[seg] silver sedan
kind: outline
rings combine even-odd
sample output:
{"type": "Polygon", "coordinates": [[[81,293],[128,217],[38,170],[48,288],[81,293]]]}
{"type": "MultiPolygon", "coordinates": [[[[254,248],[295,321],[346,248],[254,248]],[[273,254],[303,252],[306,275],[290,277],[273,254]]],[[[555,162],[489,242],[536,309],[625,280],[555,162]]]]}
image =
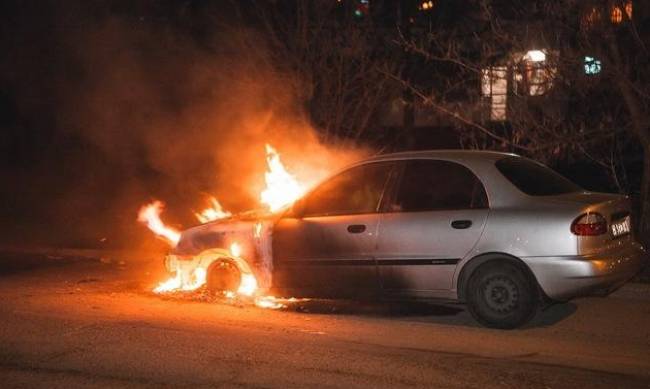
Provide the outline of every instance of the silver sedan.
{"type": "Polygon", "coordinates": [[[265,218],[263,224],[269,238],[259,240],[262,219],[241,217],[198,226],[184,232],[174,253],[167,258],[167,265],[215,247],[224,247],[233,235],[252,230],[246,259],[269,272],[273,287],[283,293],[312,296],[353,297],[387,296],[401,298],[438,299],[465,302],[476,320],[489,327],[510,328],[521,326],[533,317],[541,303],[548,301],[565,301],[578,296],[610,293],[635,275],[647,259],[646,250],[634,239],[630,200],[626,196],[587,192],[540,163],[511,154],[480,151],[424,151],[382,155],[351,166],[322,183],[283,213],[265,218]]]}

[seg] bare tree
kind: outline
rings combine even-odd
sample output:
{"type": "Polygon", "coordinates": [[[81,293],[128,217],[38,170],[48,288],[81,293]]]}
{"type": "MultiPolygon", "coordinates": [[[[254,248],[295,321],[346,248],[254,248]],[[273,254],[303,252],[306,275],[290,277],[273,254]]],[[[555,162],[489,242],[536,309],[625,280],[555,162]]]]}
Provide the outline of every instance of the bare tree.
{"type": "Polygon", "coordinates": [[[382,70],[396,71],[398,64],[394,52],[386,49],[382,27],[375,24],[370,15],[356,16],[345,2],[320,0],[316,1],[292,1],[281,3],[258,2],[255,7],[257,19],[263,27],[264,34],[271,46],[272,62],[282,71],[299,77],[301,100],[306,102],[306,110],[325,141],[330,143],[343,142],[358,143],[374,123],[373,119],[394,85],[382,70]]]}

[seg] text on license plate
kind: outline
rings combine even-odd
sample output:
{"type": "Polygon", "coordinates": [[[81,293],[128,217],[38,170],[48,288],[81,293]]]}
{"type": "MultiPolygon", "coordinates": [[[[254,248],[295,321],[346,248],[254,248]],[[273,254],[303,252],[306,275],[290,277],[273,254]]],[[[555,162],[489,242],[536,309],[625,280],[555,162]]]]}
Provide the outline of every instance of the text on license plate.
{"type": "Polygon", "coordinates": [[[618,237],[630,233],[631,229],[631,223],[630,216],[627,216],[624,218],[611,223],[611,232],[614,237],[618,237]]]}

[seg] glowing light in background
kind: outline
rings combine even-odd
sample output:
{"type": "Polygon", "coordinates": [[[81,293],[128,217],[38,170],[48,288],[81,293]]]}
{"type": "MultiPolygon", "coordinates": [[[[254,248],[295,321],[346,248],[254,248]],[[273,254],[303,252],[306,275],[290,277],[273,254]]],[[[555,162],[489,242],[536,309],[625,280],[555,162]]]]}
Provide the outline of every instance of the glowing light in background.
{"type": "Polygon", "coordinates": [[[594,75],[600,73],[602,69],[601,61],[593,57],[589,56],[585,56],[584,59],[584,70],[585,74],[590,75],[594,75]]]}
{"type": "Polygon", "coordinates": [[[431,10],[433,8],[434,4],[434,2],[430,0],[428,1],[423,1],[420,5],[420,10],[427,11],[431,10]]]}
{"type": "Polygon", "coordinates": [[[544,51],[540,50],[529,50],[523,58],[532,62],[542,62],[546,60],[546,54],[544,51]]]}

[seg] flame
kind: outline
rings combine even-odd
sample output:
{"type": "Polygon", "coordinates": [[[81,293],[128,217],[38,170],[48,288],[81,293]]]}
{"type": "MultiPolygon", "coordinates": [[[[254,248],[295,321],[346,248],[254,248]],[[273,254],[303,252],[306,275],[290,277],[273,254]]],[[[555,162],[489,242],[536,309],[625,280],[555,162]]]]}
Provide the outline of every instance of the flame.
{"type": "Polygon", "coordinates": [[[179,266],[176,269],[176,275],[168,280],[159,284],[154,290],[155,293],[159,293],[168,292],[176,290],[190,291],[198,289],[205,284],[207,274],[206,269],[199,267],[195,268],[190,275],[179,266]]]}
{"type": "MultiPolygon", "coordinates": [[[[266,150],[267,170],[265,174],[266,187],[260,194],[260,200],[271,212],[275,212],[293,203],[305,193],[305,187],[299,183],[293,175],[288,172],[282,163],[277,150],[267,143],[266,150]]],[[[242,246],[237,242],[232,242],[229,249],[229,254],[236,263],[241,273],[240,283],[236,291],[225,291],[224,296],[231,299],[241,296],[252,299],[255,305],[262,308],[274,309],[285,308],[287,304],[299,301],[308,301],[308,299],[285,299],[260,295],[258,282],[247,261],[242,256],[242,246]]],[[[155,294],[176,291],[191,291],[201,288],[206,282],[207,272],[206,265],[199,265],[192,268],[187,262],[186,269],[179,263],[176,267],[174,276],[158,285],[154,290],[155,294]]],[[[164,203],[156,200],[150,204],[145,205],[140,209],[138,220],[143,223],[158,236],[163,238],[173,246],[177,245],[181,234],[173,228],[167,226],[161,221],[160,216],[164,208],[164,203]]],[[[202,223],[230,217],[232,214],[224,209],[215,197],[210,196],[208,201],[210,206],[200,212],[194,212],[195,217],[202,223]]],[[[257,222],[253,232],[255,238],[260,239],[262,232],[262,224],[257,222]]]]}
{"type": "Polygon", "coordinates": [[[258,239],[260,239],[262,230],[263,227],[261,222],[257,222],[255,225],[254,230],[254,237],[258,239]]]}
{"type": "Polygon", "coordinates": [[[255,277],[252,273],[250,274],[242,274],[241,281],[239,287],[237,291],[238,294],[250,297],[254,295],[258,288],[257,281],[255,277]]]}
{"type": "Polygon", "coordinates": [[[165,240],[173,246],[177,245],[180,238],[180,233],[176,230],[165,225],[160,218],[160,215],[164,209],[164,203],[160,201],[156,200],[151,203],[141,207],[138,214],[138,221],[139,221],[147,225],[147,227],[157,235],[165,240]]]}
{"type": "Polygon", "coordinates": [[[273,296],[259,296],[255,301],[255,305],[261,308],[273,309],[277,309],[284,308],[287,306],[279,301],[278,299],[273,296]]]}
{"type": "MultiPolygon", "coordinates": [[[[257,280],[251,272],[250,274],[242,274],[241,282],[237,291],[225,291],[224,296],[228,299],[234,300],[239,296],[243,296],[248,298],[253,297],[253,303],[258,307],[266,309],[279,309],[286,308],[289,304],[304,301],[309,301],[309,299],[299,299],[293,298],[285,299],[269,296],[255,295],[258,291],[257,280]]],[[[198,289],[206,283],[206,269],[200,266],[195,268],[189,275],[180,265],[175,270],[175,276],[159,284],[153,291],[158,294],[176,291],[193,291],[198,289]]]]}
{"type": "Polygon", "coordinates": [[[266,155],[268,169],[265,173],[266,188],[260,193],[260,202],[268,206],[271,212],[275,212],[294,202],[304,194],[305,190],[298,182],[285,168],[280,159],[278,152],[270,145],[266,144],[266,155]]]}
{"type": "MultiPolygon", "coordinates": [[[[259,307],[267,309],[278,309],[285,308],[290,304],[302,301],[310,301],[306,299],[298,299],[292,298],[286,299],[269,296],[261,295],[256,277],[247,261],[234,253],[241,250],[239,243],[233,241],[228,259],[234,262],[241,274],[240,282],[237,290],[223,291],[224,297],[233,300],[241,297],[259,307]]],[[[212,255],[222,255],[220,250],[209,250],[195,257],[193,261],[185,260],[175,262],[174,276],[158,285],[153,291],[158,294],[179,291],[195,291],[207,283],[207,268],[217,259],[212,255]]]]}
{"type": "Polygon", "coordinates": [[[230,247],[230,253],[235,257],[240,257],[241,255],[241,247],[237,242],[233,242],[230,247]]]}
{"type": "Polygon", "coordinates": [[[216,198],[210,195],[209,199],[210,207],[205,209],[200,212],[194,214],[197,219],[202,223],[204,223],[229,217],[232,215],[230,212],[224,210],[222,206],[216,198]]]}
{"type": "MultiPolygon", "coordinates": [[[[190,291],[198,289],[206,283],[207,277],[207,266],[212,263],[212,259],[206,261],[202,259],[209,259],[211,254],[208,252],[204,254],[199,254],[196,258],[198,262],[193,264],[189,261],[176,262],[175,275],[168,280],[159,284],[154,290],[155,293],[161,293],[175,291],[179,290],[184,291],[190,291]]],[[[226,297],[233,298],[239,295],[249,297],[254,297],[258,291],[258,285],[257,280],[247,261],[241,257],[241,245],[236,242],[232,242],[230,249],[230,254],[229,259],[233,261],[236,265],[241,274],[240,283],[236,292],[230,291],[225,292],[226,297]]]]}
{"type": "MultiPolygon", "coordinates": [[[[255,276],[251,273],[243,273],[237,291],[224,291],[224,297],[233,300],[239,296],[243,296],[247,298],[253,298],[253,303],[258,307],[266,309],[278,309],[287,308],[289,304],[300,302],[310,301],[310,299],[280,298],[273,296],[256,295],[258,292],[258,285],[255,276]]],[[[203,286],[206,282],[207,273],[205,268],[201,266],[197,267],[190,273],[179,264],[175,270],[175,276],[159,284],[153,291],[158,294],[179,291],[193,291],[198,289],[203,286]]]]}

